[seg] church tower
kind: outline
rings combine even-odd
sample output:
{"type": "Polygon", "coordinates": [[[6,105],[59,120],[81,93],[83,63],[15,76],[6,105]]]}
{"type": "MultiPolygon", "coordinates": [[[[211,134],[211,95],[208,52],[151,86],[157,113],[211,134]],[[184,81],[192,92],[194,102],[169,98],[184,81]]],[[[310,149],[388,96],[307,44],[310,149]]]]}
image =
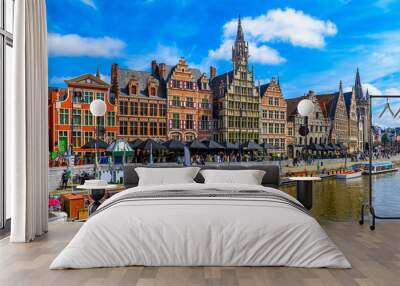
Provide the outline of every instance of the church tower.
{"type": "Polygon", "coordinates": [[[239,70],[243,72],[248,72],[248,60],[249,56],[248,47],[248,43],[244,40],[244,36],[240,15],[239,16],[238,21],[238,25],[236,37],[234,45],[232,48],[232,59],[233,67],[235,72],[239,70]]]}

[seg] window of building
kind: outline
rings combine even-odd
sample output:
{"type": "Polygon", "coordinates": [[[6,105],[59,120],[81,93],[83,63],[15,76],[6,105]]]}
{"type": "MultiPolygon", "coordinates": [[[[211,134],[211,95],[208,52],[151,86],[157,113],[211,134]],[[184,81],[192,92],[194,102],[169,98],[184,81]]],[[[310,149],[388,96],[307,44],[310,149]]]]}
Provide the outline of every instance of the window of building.
{"type": "Polygon", "coordinates": [[[59,109],[59,124],[69,124],[69,110],[67,109],[59,109]]]}
{"type": "Polygon", "coordinates": [[[265,110],[263,110],[262,113],[262,118],[266,119],[267,117],[268,112],[265,110]]]}
{"type": "Polygon", "coordinates": [[[281,111],[280,114],[280,119],[283,120],[285,119],[285,112],[281,111]]]}
{"type": "Polygon", "coordinates": [[[285,134],[285,124],[280,124],[280,134],[285,134]]]}
{"type": "Polygon", "coordinates": [[[150,116],[157,116],[157,104],[155,103],[151,103],[150,106],[150,116]]]}
{"type": "Polygon", "coordinates": [[[72,134],[72,143],[73,147],[78,148],[80,148],[82,145],[82,140],[81,135],[82,137],[81,131],[73,131],[72,134]]]}
{"type": "Polygon", "coordinates": [[[120,124],[120,134],[123,135],[128,135],[128,122],[126,121],[121,121],[120,124]]]}
{"type": "Polygon", "coordinates": [[[209,107],[209,102],[207,98],[203,98],[201,103],[201,107],[204,109],[208,109],[209,107]]]}
{"type": "Polygon", "coordinates": [[[187,97],[186,106],[192,108],[194,107],[193,97],[187,97]]]}
{"type": "Polygon", "coordinates": [[[73,125],[76,126],[80,126],[82,122],[81,114],[81,110],[79,110],[73,109],[72,116],[73,125]]]}
{"type": "Polygon", "coordinates": [[[136,121],[130,121],[130,135],[138,135],[138,125],[136,121]]]}
{"type": "Polygon", "coordinates": [[[130,114],[133,115],[138,115],[138,103],[136,102],[130,102],[130,114]]]}
{"type": "Polygon", "coordinates": [[[142,135],[146,136],[148,133],[148,129],[147,131],[148,126],[148,122],[140,122],[140,135],[142,135]]]}
{"type": "Polygon", "coordinates": [[[104,102],[105,97],[103,92],[97,92],[96,95],[96,99],[103,100],[104,102]]]}
{"type": "Polygon", "coordinates": [[[181,128],[180,127],[180,124],[179,113],[173,113],[172,126],[172,128],[177,129],[181,128]]]}
{"type": "Polygon", "coordinates": [[[152,136],[156,136],[157,134],[157,123],[155,122],[150,122],[150,135],[152,136]]]}
{"type": "Polygon", "coordinates": [[[134,84],[132,84],[131,87],[131,95],[136,95],[137,93],[137,86],[134,84]]]}
{"type": "Polygon", "coordinates": [[[115,132],[106,132],[107,139],[111,141],[115,139],[116,137],[115,132]]]}
{"type": "Polygon", "coordinates": [[[167,124],[165,122],[161,122],[160,124],[159,122],[159,135],[162,136],[166,136],[167,134],[167,124]]]}
{"type": "Polygon", "coordinates": [[[271,123],[268,125],[268,129],[269,133],[268,131],[269,134],[273,134],[274,132],[273,124],[271,123]]]}
{"type": "Polygon", "coordinates": [[[159,112],[159,116],[161,116],[165,117],[167,114],[167,108],[166,104],[160,104],[159,107],[160,111],[159,112]]]}
{"type": "Polygon", "coordinates": [[[83,102],[88,103],[90,104],[93,100],[93,92],[85,91],[84,94],[83,102]]]}
{"type": "Polygon", "coordinates": [[[140,105],[140,115],[145,116],[149,115],[148,114],[148,104],[146,103],[141,102],[140,105]]]}
{"type": "Polygon", "coordinates": [[[268,98],[268,103],[269,105],[273,105],[274,101],[273,103],[273,98],[271,97],[268,98]]]}
{"type": "Polygon", "coordinates": [[[275,97],[274,100],[274,104],[275,106],[279,106],[279,98],[275,97]]]}
{"type": "Polygon", "coordinates": [[[274,115],[274,112],[273,111],[269,111],[268,114],[269,119],[273,119],[274,115]]]}
{"type": "Polygon", "coordinates": [[[172,105],[176,107],[180,107],[180,97],[178,96],[173,96],[172,105]]]}
{"type": "Polygon", "coordinates": [[[107,115],[107,125],[110,126],[115,126],[116,122],[116,117],[115,112],[108,112],[107,115]]]}
{"type": "Polygon", "coordinates": [[[151,87],[150,90],[150,95],[152,96],[156,96],[156,88],[155,87],[151,87]]]}
{"type": "Polygon", "coordinates": [[[206,130],[209,129],[209,120],[207,115],[203,115],[202,114],[200,123],[200,127],[202,130],[206,130]]]}
{"type": "Polygon", "coordinates": [[[120,101],[119,106],[121,116],[122,115],[128,115],[128,102],[124,101],[120,101]]]}
{"type": "Polygon", "coordinates": [[[92,140],[94,133],[89,131],[85,131],[84,134],[84,140],[83,144],[85,144],[90,141],[91,138],[92,140]]]}
{"type": "Polygon", "coordinates": [[[83,102],[83,98],[82,91],[78,90],[73,90],[72,95],[73,93],[73,103],[79,103],[83,102]]]}
{"type": "Polygon", "coordinates": [[[91,110],[84,110],[84,125],[89,126],[93,125],[93,116],[91,112],[89,111],[91,110]]]}

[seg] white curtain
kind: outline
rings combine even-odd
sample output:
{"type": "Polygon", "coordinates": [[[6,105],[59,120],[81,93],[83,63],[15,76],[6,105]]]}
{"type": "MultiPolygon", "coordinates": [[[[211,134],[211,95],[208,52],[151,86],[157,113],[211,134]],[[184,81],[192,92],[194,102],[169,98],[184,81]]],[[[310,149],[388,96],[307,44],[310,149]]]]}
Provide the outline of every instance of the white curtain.
{"type": "Polygon", "coordinates": [[[6,167],[6,187],[11,189],[11,233],[10,242],[27,242],[32,240],[46,232],[48,228],[48,187],[47,182],[48,178],[48,110],[47,106],[48,90],[48,67],[46,9],[45,0],[16,0],[15,5],[14,61],[13,82],[13,95],[6,97],[6,167]]]}

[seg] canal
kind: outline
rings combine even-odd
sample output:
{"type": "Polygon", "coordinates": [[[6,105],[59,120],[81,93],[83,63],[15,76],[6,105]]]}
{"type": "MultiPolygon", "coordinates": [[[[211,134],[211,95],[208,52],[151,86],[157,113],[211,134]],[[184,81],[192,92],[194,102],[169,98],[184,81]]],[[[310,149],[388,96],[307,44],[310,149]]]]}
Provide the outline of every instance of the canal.
{"type": "MultiPolygon", "coordinates": [[[[314,217],[324,220],[325,219],[339,221],[358,221],[360,216],[360,208],[364,201],[368,202],[368,175],[363,175],[362,177],[348,180],[325,179],[319,182],[314,182],[314,193],[313,195],[314,205],[311,211],[314,217]]],[[[375,175],[372,177],[373,187],[373,198],[376,214],[382,216],[400,216],[400,172],[394,172],[385,174],[375,175]]],[[[294,196],[296,195],[296,185],[291,184],[289,185],[283,185],[280,189],[294,196]]]]}

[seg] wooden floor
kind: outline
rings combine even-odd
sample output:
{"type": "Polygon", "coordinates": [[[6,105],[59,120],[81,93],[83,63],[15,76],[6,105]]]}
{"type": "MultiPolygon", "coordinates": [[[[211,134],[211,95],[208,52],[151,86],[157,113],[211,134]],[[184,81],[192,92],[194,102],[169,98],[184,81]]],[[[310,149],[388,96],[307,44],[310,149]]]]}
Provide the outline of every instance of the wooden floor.
{"type": "Polygon", "coordinates": [[[379,222],[376,231],[372,232],[368,229],[368,225],[360,226],[356,223],[334,222],[326,222],[321,224],[354,266],[350,270],[327,269],[307,269],[280,267],[137,267],[79,270],[48,270],[49,264],[73,236],[79,228],[81,224],[73,223],[51,223],[49,233],[41,239],[29,244],[10,244],[7,238],[0,241],[0,285],[4,286],[65,285],[71,286],[106,285],[132,285],[143,286],[164,285],[168,286],[191,285],[224,285],[228,286],[243,285],[255,286],[268,285],[287,285],[291,286],[304,285],[381,285],[385,286],[400,285],[400,222],[379,222]]]}

